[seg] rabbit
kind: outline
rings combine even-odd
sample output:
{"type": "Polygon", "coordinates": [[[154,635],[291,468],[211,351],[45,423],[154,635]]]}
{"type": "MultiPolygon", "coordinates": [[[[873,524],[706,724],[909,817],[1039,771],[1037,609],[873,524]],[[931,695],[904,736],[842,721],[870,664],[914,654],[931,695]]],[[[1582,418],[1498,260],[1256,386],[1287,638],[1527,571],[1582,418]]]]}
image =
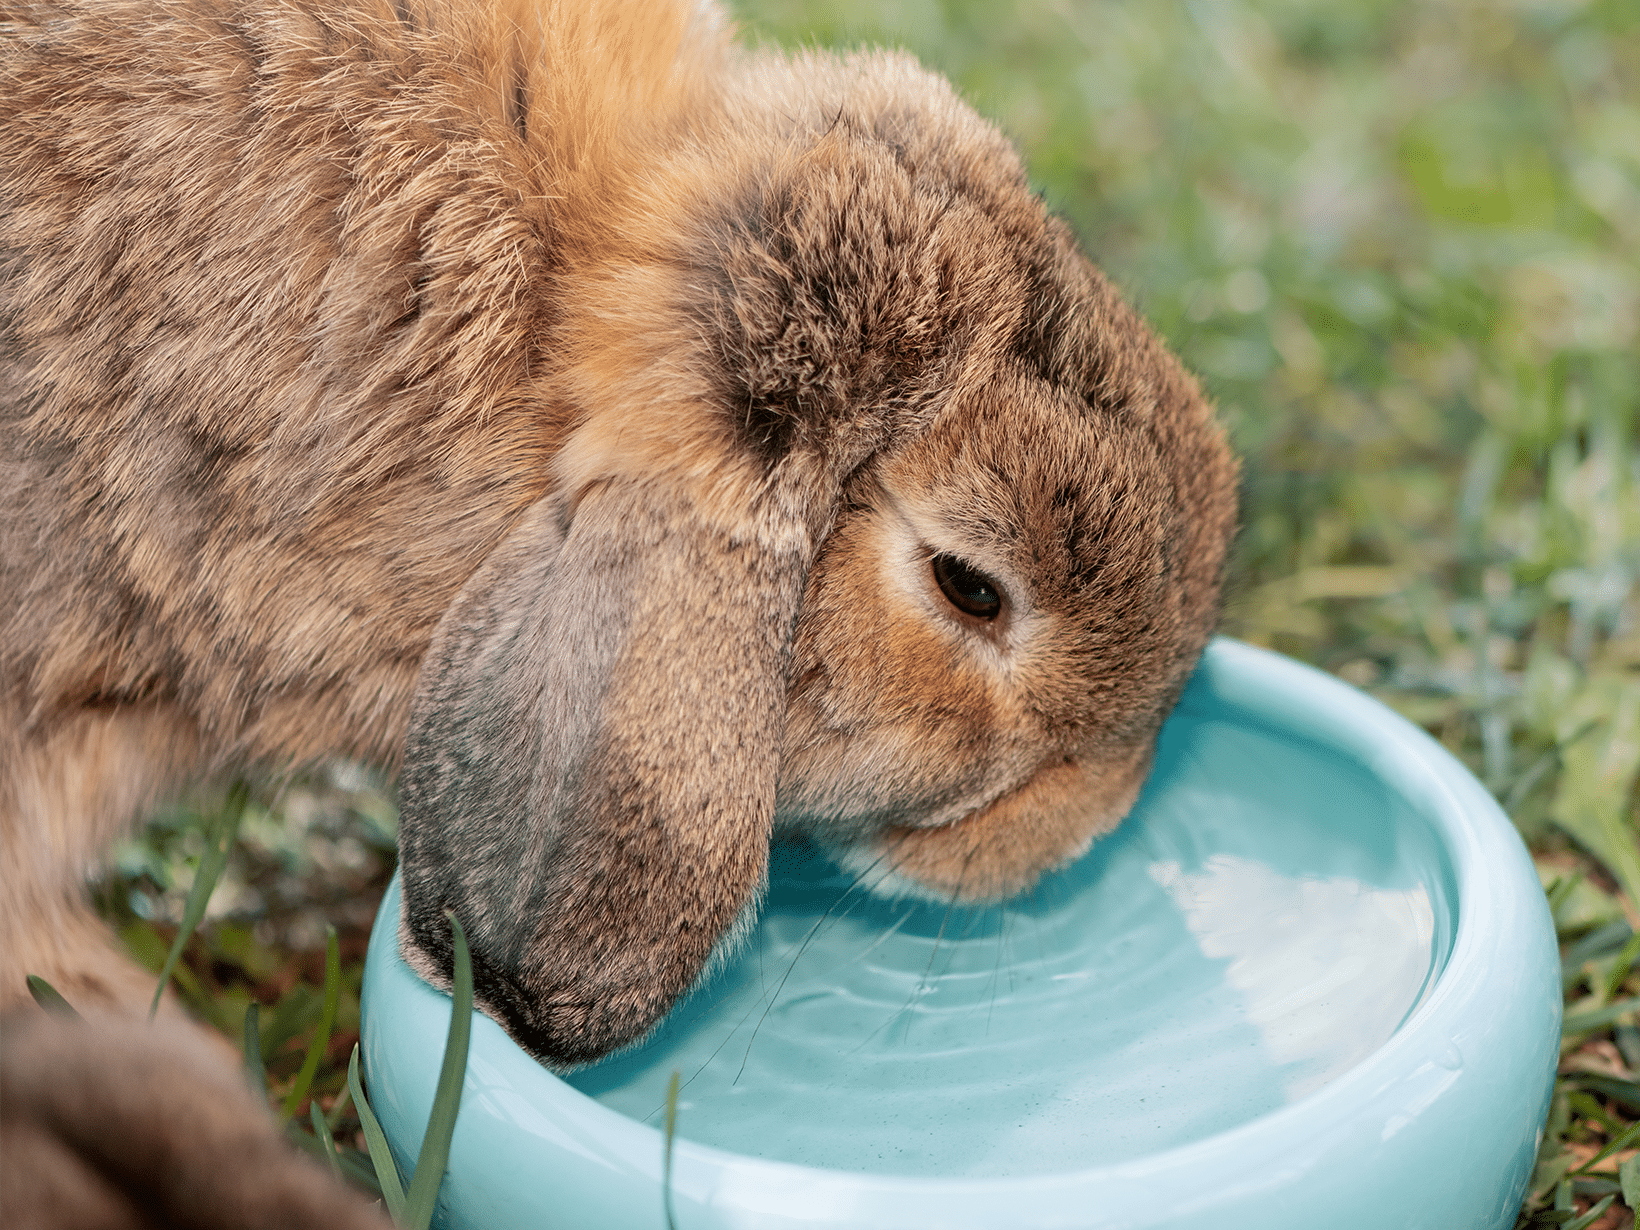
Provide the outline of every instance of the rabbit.
{"type": "Polygon", "coordinates": [[[197,1036],[176,1019],[147,1023],[94,1011],[77,1020],[56,1019],[37,1012],[7,1016],[0,1025],[6,1044],[0,1051],[0,1191],[9,1230],[56,1228],[114,1230],[216,1226],[237,1230],[391,1230],[391,1224],[360,1195],[332,1181],[327,1169],[291,1151],[234,1066],[200,1050],[197,1036]]]}
{"type": "Polygon", "coordinates": [[[1215,625],[1236,513],[1237,465],[1207,398],[1032,191],[1015,148],[938,77],[900,53],[745,50],[715,8],[666,0],[4,0],[0,103],[0,823],[4,824],[3,1003],[35,972],[92,1001],[127,1004],[150,984],[114,956],[79,896],[102,847],[169,792],[245,765],[276,769],[341,754],[399,768],[403,956],[433,982],[449,984],[451,910],[470,937],[478,1004],[542,1062],[568,1069],[640,1040],[755,917],[773,836],[806,835],[879,891],[988,902],[1022,891],[1120,822],[1142,787],[1158,733],[1215,625]]]}

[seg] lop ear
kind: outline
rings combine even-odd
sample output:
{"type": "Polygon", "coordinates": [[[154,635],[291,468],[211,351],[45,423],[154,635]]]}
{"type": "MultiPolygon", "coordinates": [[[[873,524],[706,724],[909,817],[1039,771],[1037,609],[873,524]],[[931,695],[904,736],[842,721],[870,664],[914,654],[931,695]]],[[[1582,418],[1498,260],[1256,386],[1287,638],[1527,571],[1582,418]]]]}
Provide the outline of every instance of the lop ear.
{"type": "Polygon", "coordinates": [[[476,997],[519,1043],[543,1060],[564,1064],[589,1061],[645,1034],[695,978],[722,936],[754,906],[764,882],[784,719],[788,647],[810,553],[735,536],[674,485],[618,477],[584,490],[566,530],[549,499],[535,505],[466,585],[443,619],[423,669],[406,742],[401,789],[402,949],[413,967],[447,986],[451,961],[447,908],[456,911],[472,944],[476,997]]]}

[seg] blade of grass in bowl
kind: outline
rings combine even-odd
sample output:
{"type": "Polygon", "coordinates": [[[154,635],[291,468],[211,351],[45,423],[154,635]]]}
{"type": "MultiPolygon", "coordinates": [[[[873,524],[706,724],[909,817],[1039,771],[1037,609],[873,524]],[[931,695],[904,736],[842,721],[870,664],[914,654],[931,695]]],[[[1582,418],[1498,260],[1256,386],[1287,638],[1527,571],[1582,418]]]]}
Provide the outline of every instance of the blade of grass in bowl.
{"type": "Polygon", "coordinates": [[[671,1074],[668,1084],[664,1125],[663,1166],[663,1189],[664,1211],[668,1230],[676,1230],[672,1193],[672,1163],[680,1085],[680,1071],[674,1070],[671,1074]]]}

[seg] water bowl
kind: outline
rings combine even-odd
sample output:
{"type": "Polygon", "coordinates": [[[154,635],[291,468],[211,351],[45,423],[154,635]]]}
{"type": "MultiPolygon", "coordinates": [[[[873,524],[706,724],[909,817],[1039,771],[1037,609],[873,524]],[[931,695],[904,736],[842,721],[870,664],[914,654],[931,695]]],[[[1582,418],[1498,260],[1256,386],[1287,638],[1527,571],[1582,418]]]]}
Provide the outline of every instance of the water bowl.
{"type": "MultiPolygon", "coordinates": [[[[1382,705],[1315,670],[1223,639],[1212,644],[1162,735],[1154,771],[1132,816],[1080,861],[998,908],[952,908],[871,898],[808,847],[776,847],[766,910],[750,942],[725,969],[679,1004],[645,1046],[563,1078],[534,1063],[488,1018],[476,1018],[461,1110],[438,1210],[443,1226],[479,1230],[565,1226],[644,1230],[704,1228],[1157,1227],[1504,1230],[1513,1224],[1533,1164],[1557,1055],[1560,1001],[1554,930],[1522,843],[1486,791],[1440,746],[1382,705]],[[661,1126],[672,1072],[681,1080],[668,1186],[661,1126]]],[[[397,882],[377,921],[364,977],[363,1051],[372,1101],[407,1173],[431,1107],[450,1004],[396,956],[397,882]]]]}

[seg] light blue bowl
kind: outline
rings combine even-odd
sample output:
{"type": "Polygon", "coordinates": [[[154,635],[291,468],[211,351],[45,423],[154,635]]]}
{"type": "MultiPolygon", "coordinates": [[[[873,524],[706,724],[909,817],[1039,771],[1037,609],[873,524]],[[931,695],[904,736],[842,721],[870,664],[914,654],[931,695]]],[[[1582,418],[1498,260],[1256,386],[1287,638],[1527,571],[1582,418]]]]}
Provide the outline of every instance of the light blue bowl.
{"type": "MultiPolygon", "coordinates": [[[[1486,791],[1441,747],[1385,707],[1323,674],[1262,650],[1215,641],[1163,733],[1155,769],[1133,816],[1082,860],[1006,907],[952,910],[869,899],[806,848],[778,848],[765,916],[739,959],[677,1007],[645,1047],[562,1079],[533,1062],[488,1018],[476,1018],[464,1095],[439,1209],[443,1226],[481,1230],[562,1226],[654,1230],[664,1228],[660,1116],[671,1071],[683,1074],[671,1193],[678,1228],[1157,1227],[1503,1230],[1512,1224],[1533,1164],[1557,1059],[1560,1001],[1555,939],[1543,896],[1518,837],[1486,791]]],[[[372,1100],[406,1172],[431,1105],[450,1004],[397,958],[398,882],[383,902],[365,971],[363,1049],[372,1100]]]]}

